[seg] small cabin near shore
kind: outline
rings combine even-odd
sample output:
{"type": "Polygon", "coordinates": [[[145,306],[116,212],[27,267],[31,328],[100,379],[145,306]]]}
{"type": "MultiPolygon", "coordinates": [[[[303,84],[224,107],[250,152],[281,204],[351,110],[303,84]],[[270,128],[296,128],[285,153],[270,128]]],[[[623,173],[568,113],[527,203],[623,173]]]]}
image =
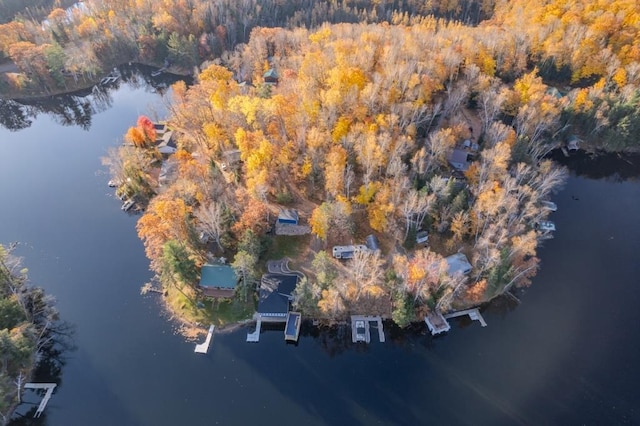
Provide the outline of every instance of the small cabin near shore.
{"type": "Polygon", "coordinates": [[[472,266],[469,262],[466,256],[462,253],[457,253],[447,257],[445,259],[448,265],[448,273],[451,277],[457,273],[461,273],[464,275],[468,274],[472,270],[472,266]]]}
{"type": "Polygon", "coordinates": [[[215,265],[207,264],[202,267],[199,285],[205,295],[210,297],[219,298],[229,298],[233,297],[235,289],[238,283],[238,279],[232,267],[228,265],[215,265]]]}
{"type": "Polygon", "coordinates": [[[280,224],[298,225],[299,220],[299,216],[297,211],[292,209],[285,209],[280,212],[278,216],[277,223],[280,224]]]}

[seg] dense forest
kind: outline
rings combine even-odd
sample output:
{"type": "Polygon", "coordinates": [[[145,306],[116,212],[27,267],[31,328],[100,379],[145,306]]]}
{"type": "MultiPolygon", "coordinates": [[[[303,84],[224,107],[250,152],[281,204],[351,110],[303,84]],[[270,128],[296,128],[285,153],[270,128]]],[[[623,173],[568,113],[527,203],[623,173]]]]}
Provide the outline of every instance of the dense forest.
{"type": "Polygon", "coordinates": [[[14,407],[19,400],[24,384],[31,380],[34,369],[46,356],[56,341],[56,333],[62,330],[52,298],[46,295],[42,289],[29,286],[27,282],[27,270],[22,267],[21,260],[11,253],[12,247],[6,248],[0,244],[0,424],[7,424],[14,407]]]}
{"type": "Polygon", "coordinates": [[[162,157],[155,148],[152,126],[144,117],[127,134],[127,144],[111,153],[107,161],[115,178],[124,183],[120,189],[148,206],[137,226],[153,268],[166,286],[196,292],[197,270],[210,250],[234,254],[233,265],[246,281],[245,291],[260,272],[260,259],[271,255],[263,250],[272,218],[282,207],[293,206],[308,220],[320,250],[300,251],[295,262],[307,275],[296,290],[296,305],[316,318],[339,318],[350,312],[373,312],[392,317],[402,326],[431,310],[444,310],[484,302],[514,286],[527,286],[538,267],[536,252],[539,241],[548,235],[533,228],[550,213],[542,205],[564,180],[565,171],[543,157],[558,144],[554,136],[561,129],[560,114],[568,100],[554,95],[535,69],[506,83],[495,74],[513,74],[519,59],[514,38],[497,45],[484,27],[463,31],[463,25],[427,17],[410,25],[339,24],[322,26],[318,31],[256,28],[249,41],[222,65],[212,64],[203,69],[195,86],[174,85],[169,125],[178,136],[178,151],[163,162],[174,164],[172,176],[159,187],[152,176],[162,157]],[[371,232],[379,236],[383,253],[363,251],[344,264],[332,258],[325,249],[359,240],[371,232]],[[469,276],[447,273],[446,255],[465,252],[474,267],[469,276]],[[465,151],[471,160],[465,171],[455,170],[450,163],[451,152],[463,149],[465,141],[476,148],[465,151]],[[418,229],[430,232],[429,248],[414,247],[418,229]],[[204,244],[199,237],[204,230],[215,244],[204,244]]]}
{"type": "Polygon", "coordinates": [[[261,261],[271,255],[269,231],[275,214],[284,207],[294,207],[309,224],[314,237],[298,246],[297,265],[308,275],[296,291],[297,307],[317,317],[338,318],[349,312],[376,312],[392,317],[401,325],[425,313],[482,303],[516,286],[527,286],[539,266],[535,251],[548,234],[535,227],[547,219],[550,195],[563,184],[566,172],[546,158],[553,149],[579,146],[592,150],[637,151],[640,126],[640,4],[627,0],[547,0],[534,4],[520,0],[424,2],[294,1],[95,1],[53,10],[44,21],[20,17],[0,27],[0,52],[17,66],[19,73],[4,73],[0,89],[6,93],[59,92],[96,81],[121,62],[134,61],[185,71],[196,70],[197,85],[174,84],[168,124],[176,136],[178,152],[169,156],[156,148],[153,124],[144,117],[126,134],[125,144],[106,158],[121,196],[135,200],[145,211],[137,226],[149,258],[165,289],[174,289],[191,302],[196,301],[198,269],[213,252],[230,256],[244,284],[238,293],[246,300],[259,273],[261,261]],[[360,242],[371,232],[380,238],[382,253],[362,251],[346,264],[336,261],[325,251],[335,245],[360,242]],[[473,266],[470,275],[447,274],[446,255],[464,252],[473,266]],[[418,230],[429,232],[429,247],[414,247],[418,230]]]}

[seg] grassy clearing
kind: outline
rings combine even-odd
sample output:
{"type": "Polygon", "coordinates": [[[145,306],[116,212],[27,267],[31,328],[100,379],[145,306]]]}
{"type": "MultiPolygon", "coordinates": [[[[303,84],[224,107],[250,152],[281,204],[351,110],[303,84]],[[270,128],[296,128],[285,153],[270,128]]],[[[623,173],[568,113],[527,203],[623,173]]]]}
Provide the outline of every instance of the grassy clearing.
{"type": "Polygon", "coordinates": [[[297,258],[309,247],[311,237],[308,233],[307,235],[296,236],[278,235],[272,237],[271,242],[264,255],[264,259],[280,259],[284,257],[297,258]]]}
{"type": "Polygon", "coordinates": [[[179,318],[192,323],[213,324],[218,327],[239,322],[251,318],[256,310],[256,301],[252,298],[244,302],[237,299],[220,299],[204,298],[196,299],[193,291],[189,289],[186,293],[188,297],[173,288],[169,288],[167,293],[166,300],[171,311],[179,318]]]}

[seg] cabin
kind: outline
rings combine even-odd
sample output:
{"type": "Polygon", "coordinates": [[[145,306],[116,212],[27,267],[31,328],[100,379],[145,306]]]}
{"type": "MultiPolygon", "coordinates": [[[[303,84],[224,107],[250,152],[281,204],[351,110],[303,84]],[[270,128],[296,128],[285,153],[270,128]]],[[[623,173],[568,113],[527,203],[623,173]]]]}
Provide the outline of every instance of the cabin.
{"type": "Polygon", "coordinates": [[[268,84],[277,84],[279,80],[277,73],[272,67],[271,69],[267,70],[263,75],[264,82],[268,84]]]}
{"type": "Polygon", "coordinates": [[[270,273],[262,276],[260,284],[259,295],[259,299],[257,312],[259,317],[262,321],[281,322],[286,322],[288,315],[293,292],[295,289],[299,279],[298,275],[292,274],[284,274],[270,273]]]}
{"type": "Polygon", "coordinates": [[[277,223],[279,224],[298,225],[299,220],[299,216],[297,211],[292,209],[283,209],[279,214],[277,219],[277,223]]]}
{"type": "Polygon", "coordinates": [[[416,233],[416,244],[426,244],[428,241],[429,236],[427,231],[420,231],[416,233]]]}
{"type": "Polygon", "coordinates": [[[468,274],[472,270],[472,266],[469,262],[466,256],[462,253],[457,253],[447,257],[445,259],[448,265],[448,275],[452,276],[458,273],[462,273],[464,275],[468,274]]]}
{"type": "Polygon", "coordinates": [[[199,285],[205,296],[217,298],[229,298],[233,297],[235,289],[238,283],[238,279],[232,267],[228,265],[218,265],[206,264],[202,267],[199,285]]]}
{"type": "Polygon", "coordinates": [[[365,242],[367,249],[371,251],[375,251],[379,250],[379,243],[377,238],[375,235],[371,234],[366,237],[365,242]]]}
{"type": "Polygon", "coordinates": [[[459,171],[465,171],[469,168],[470,162],[470,154],[466,150],[462,149],[454,149],[450,155],[449,154],[448,160],[449,164],[455,169],[459,171]]]}

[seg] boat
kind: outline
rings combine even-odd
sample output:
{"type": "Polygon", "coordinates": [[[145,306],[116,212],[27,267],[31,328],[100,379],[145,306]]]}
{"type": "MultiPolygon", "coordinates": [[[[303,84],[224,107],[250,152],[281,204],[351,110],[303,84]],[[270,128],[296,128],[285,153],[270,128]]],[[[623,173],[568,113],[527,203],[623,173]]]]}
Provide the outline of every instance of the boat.
{"type": "Polygon", "coordinates": [[[128,199],[130,200],[125,201],[121,208],[123,211],[127,211],[131,209],[135,203],[133,199],[128,199]]]}
{"type": "Polygon", "coordinates": [[[550,221],[541,221],[536,224],[536,229],[547,232],[551,231],[555,231],[556,229],[554,222],[550,221]]]}
{"type": "Polygon", "coordinates": [[[118,179],[112,179],[108,181],[108,186],[111,187],[117,187],[121,185],[121,181],[118,179]]]}

